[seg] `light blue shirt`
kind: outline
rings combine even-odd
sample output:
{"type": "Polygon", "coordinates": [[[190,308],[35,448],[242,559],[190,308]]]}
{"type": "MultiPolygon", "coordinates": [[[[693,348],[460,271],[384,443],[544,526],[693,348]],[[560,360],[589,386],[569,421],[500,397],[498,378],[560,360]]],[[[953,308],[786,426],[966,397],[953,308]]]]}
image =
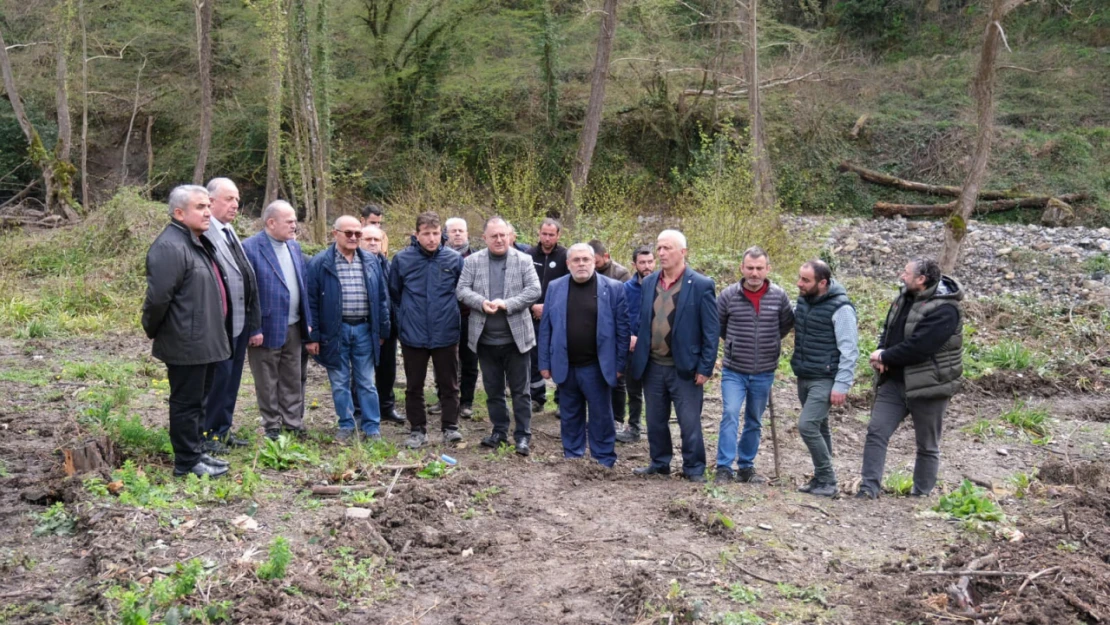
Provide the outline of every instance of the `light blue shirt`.
{"type": "Polygon", "coordinates": [[[295,268],[288,246],[285,241],[279,241],[267,235],[280,265],[289,293],[289,307],[287,324],[292,325],[300,321],[299,310],[301,296],[295,268]]]}

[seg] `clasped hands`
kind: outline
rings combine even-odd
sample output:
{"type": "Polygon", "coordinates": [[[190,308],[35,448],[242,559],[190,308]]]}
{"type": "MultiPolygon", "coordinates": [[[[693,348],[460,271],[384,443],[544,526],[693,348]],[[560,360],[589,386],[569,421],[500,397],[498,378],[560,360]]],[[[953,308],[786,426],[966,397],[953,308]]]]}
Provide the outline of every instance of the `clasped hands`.
{"type": "Polygon", "coordinates": [[[887,368],[883,363],[881,359],[882,351],[877,349],[870,354],[869,358],[869,362],[872,368],[876,370],[879,373],[884,373],[887,368]]]}
{"type": "Polygon", "coordinates": [[[503,299],[487,300],[482,303],[482,311],[489,315],[495,314],[499,310],[507,310],[507,305],[503,299]]]}

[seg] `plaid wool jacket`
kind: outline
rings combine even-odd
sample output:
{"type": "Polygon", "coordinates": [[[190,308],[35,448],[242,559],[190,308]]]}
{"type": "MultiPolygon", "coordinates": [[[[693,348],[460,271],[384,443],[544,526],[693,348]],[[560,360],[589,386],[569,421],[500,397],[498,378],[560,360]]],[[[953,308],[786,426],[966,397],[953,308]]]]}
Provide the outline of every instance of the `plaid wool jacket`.
{"type": "MultiPolygon", "coordinates": [[[[540,299],[541,290],[539,279],[533,267],[531,256],[510,248],[507,252],[504,297],[507,307],[507,318],[516,346],[522,354],[535,347],[536,339],[529,308],[540,299]]],[[[485,324],[487,316],[481,306],[489,298],[489,250],[485,249],[466,258],[456,291],[459,301],[470,309],[468,332],[468,347],[473,351],[477,351],[477,345],[485,324]]]]}

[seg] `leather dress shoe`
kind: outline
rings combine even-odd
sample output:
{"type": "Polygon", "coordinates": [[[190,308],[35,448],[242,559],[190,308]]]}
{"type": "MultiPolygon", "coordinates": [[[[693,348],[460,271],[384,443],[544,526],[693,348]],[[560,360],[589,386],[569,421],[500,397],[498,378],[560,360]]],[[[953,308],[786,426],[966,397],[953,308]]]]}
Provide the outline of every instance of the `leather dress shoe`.
{"type": "Polygon", "coordinates": [[[531,452],[530,445],[530,436],[523,436],[516,440],[515,451],[518,455],[525,456],[529,456],[531,452]]]}
{"type": "Polygon", "coordinates": [[[650,466],[633,469],[633,474],[638,475],[662,475],[666,476],[671,474],[671,470],[669,466],[666,466],[648,465],[650,466]]]}
{"type": "Polygon", "coordinates": [[[391,423],[397,425],[407,425],[407,420],[398,414],[395,409],[381,415],[381,423],[391,423]]]}
{"type": "Polygon", "coordinates": [[[206,453],[202,453],[200,457],[200,462],[216,468],[224,468],[228,467],[230,463],[228,461],[214,457],[206,453]]]}
{"type": "Polygon", "coordinates": [[[229,468],[225,467],[218,467],[198,461],[193,467],[186,471],[182,471],[174,470],[174,477],[184,477],[190,473],[199,477],[208,476],[212,478],[220,477],[227,474],[229,468]]]}

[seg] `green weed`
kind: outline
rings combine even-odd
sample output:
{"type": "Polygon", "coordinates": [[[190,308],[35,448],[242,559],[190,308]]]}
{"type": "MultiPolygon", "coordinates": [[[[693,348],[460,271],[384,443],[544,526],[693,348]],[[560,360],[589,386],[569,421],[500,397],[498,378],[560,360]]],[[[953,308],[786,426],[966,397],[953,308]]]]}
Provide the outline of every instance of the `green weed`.
{"type": "Polygon", "coordinates": [[[980,351],[980,360],[994,368],[1006,370],[1025,370],[1041,365],[1043,360],[1030,349],[1020,342],[1013,340],[1007,339],[980,351]]]}
{"type": "Polygon", "coordinates": [[[974,486],[970,481],[965,479],[957,490],[940,497],[937,505],[933,508],[935,511],[948,514],[956,518],[989,522],[1001,522],[1005,518],[1001,509],[988,496],[985,490],[974,486]]]}
{"type": "Polygon", "coordinates": [[[1023,472],[1019,472],[1008,478],[1009,483],[1014,487],[1014,493],[1016,498],[1024,498],[1029,492],[1033,484],[1036,480],[1037,469],[1035,467],[1031,472],[1027,473],[1023,472]]]}
{"type": "Polygon", "coordinates": [[[503,462],[512,459],[515,451],[515,446],[503,442],[498,447],[498,448],[483,456],[483,459],[493,462],[503,462]]]}
{"type": "Polygon", "coordinates": [[[0,460],[0,478],[5,478],[9,476],[9,470],[6,463],[2,460],[0,460]]]}
{"type": "Polygon", "coordinates": [[[827,607],[827,601],[824,589],[814,586],[802,588],[786,583],[777,583],[776,589],[782,597],[791,600],[797,600],[806,603],[814,603],[827,607]]]}
{"type": "Polygon", "coordinates": [[[451,470],[447,464],[440,460],[433,460],[417,472],[417,477],[424,479],[437,479],[446,476],[451,470]]]}
{"type": "Polygon", "coordinates": [[[986,438],[1000,436],[1005,432],[1005,428],[987,419],[980,419],[964,428],[965,431],[975,436],[982,438],[986,438]]]}
{"type": "Polygon", "coordinates": [[[302,444],[286,434],[281,434],[277,440],[267,439],[264,448],[259,452],[258,459],[262,465],[280,471],[291,469],[311,461],[306,449],[302,444]]]}
{"type": "Polygon", "coordinates": [[[763,625],[767,622],[757,614],[751,611],[746,610],[738,612],[727,612],[721,613],[717,619],[713,622],[719,625],[763,625]]]}
{"type": "Polygon", "coordinates": [[[114,586],[105,591],[105,597],[117,603],[119,612],[117,619],[122,625],[146,625],[154,623],[170,624],[191,621],[202,623],[223,623],[231,621],[230,614],[231,602],[223,601],[200,608],[191,608],[178,604],[196,592],[198,582],[205,576],[204,564],[195,558],[187,562],[174,564],[174,571],[167,576],[157,579],[146,587],[132,583],[128,587],[114,586]]]}
{"type": "Polygon", "coordinates": [[[501,488],[497,486],[491,486],[475,493],[471,498],[472,502],[478,504],[482,504],[488,502],[493,497],[503,492],[501,488]]]}
{"type": "Polygon", "coordinates": [[[1110,256],[1105,253],[1100,253],[1086,259],[1083,264],[1085,270],[1092,273],[1100,271],[1103,272],[1110,273],[1110,256]]]}
{"type": "Polygon", "coordinates": [[[66,510],[64,503],[58,502],[39,515],[39,521],[33,531],[33,536],[72,535],[76,528],[76,522],[69,514],[66,510]]]}
{"type": "Polygon", "coordinates": [[[913,485],[913,476],[903,471],[894,471],[887,475],[883,483],[884,490],[896,496],[908,496],[912,489],[913,485]]]}
{"type": "Polygon", "coordinates": [[[266,580],[270,580],[281,579],[285,577],[287,568],[292,560],[292,553],[290,549],[288,541],[283,536],[279,536],[274,539],[269,548],[268,559],[259,566],[256,573],[259,579],[266,580]]]}
{"type": "Polygon", "coordinates": [[[759,602],[762,598],[762,593],[757,589],[748,587],[741,583],[737,582],[728,586],[726,593],[731,600],[738,603],[749,604],[753,604],[759,602]]]}
{"type": "Polygon", "coordinates": [[[167,476],[160,471],[152,470],[153,479],[130,459],[125,461],[122,468],[113,472],[113,479],[121,483],[122,487],[119,493],[119,501],[123,504],[141,508],[160,509],[171,507],[171,499],[176,491],[175,485],[167,482],[167,476]]]}
{"type": "Polygon", "coordinates": [[[368,505],[374,503],[375,499],[375,493],[371,490],[366,490],[364,491],[356,491],[346,494],[343,498],[347,503],[358,505],[368,505]]]}

